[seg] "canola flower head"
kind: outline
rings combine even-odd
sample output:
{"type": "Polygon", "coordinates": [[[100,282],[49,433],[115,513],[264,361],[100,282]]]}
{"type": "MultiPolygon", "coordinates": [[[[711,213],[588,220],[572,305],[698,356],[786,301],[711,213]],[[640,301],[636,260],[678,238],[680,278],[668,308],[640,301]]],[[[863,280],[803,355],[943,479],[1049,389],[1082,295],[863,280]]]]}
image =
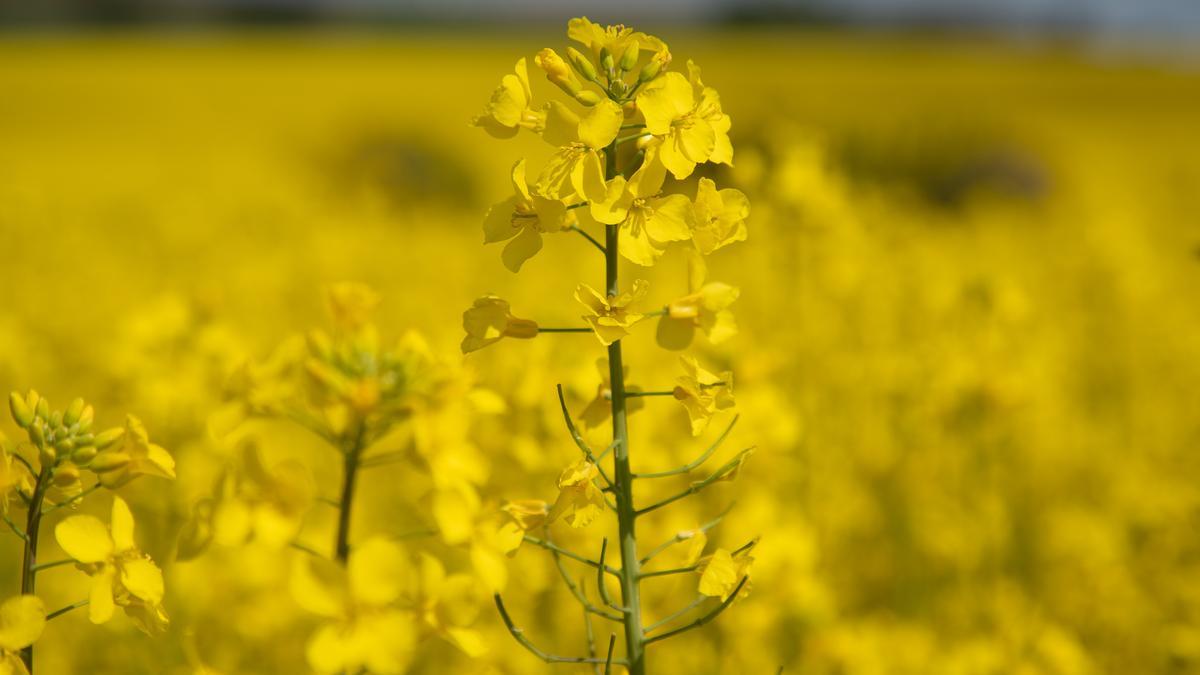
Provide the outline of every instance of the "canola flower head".
{"type": "Polygon", "coordinates": [[[523,264],[539,252],[543,246],[542,237],[544,233],[559,232],[572,226],[576,221],[576,215],[560,200],[543,196],[536,186],[531,190],[527,183],[525,159],[513,165],[512,174],[513,195],[490,208],[483,223],[484,243],[508,242],[503,250],[502,261],[511,272],[518,272],[523,264]]]}
{"type": "Polygon", "coordinates": [[[581,117],[560,102],[552,101],[546,107],[547,122],[542,136],[545,141],[558,148],[540,173],[536,183],[537,192],[547,197],[573,203],[583,201],[603,200],[607,193],[604,172],[604,149],[615,140],[623,123],[625,113],[620,105],[610,100],[605,100],[591,106],[581,117]]]}
{"type": "Polygon", "coordinates": [[[28,671],[20,656],[20,651],[33,644],[40,638],[46,623],[46,610],[43,601],[36,596],[27,594],[8,598],[0,606],[0,672],[9,675],[28,675],[28,671]]]}
{"type": "Polygon", "coordinates": [[[688,262],[689,294],[668,303],[666,312],[659,320],[656,336],[659,345],[666,349],[681,350],[690,346],[697,331],[701,331],[714,345],[723,342],[737,333],[736,321],[730,307],[740,295],[739,288],[720,282],[706,282],[707,268],[702,257],[694,251],[689,251],[688,262]]]}
{"type": "Polygon", "coordinates": [[[164,586],[162,573],[152,559],[138,548],[134,538],[134,521],[132,513],[123,499],[114,495],[110,524],[106,525],[95,516],[77,515],[64,519],[55,527],[55,537],[60,546],[92,580],[88,608],[89,618],[93,623],[102,624],[110,620],[116,607],[122,607],[140,629],[150,634],[160,633],[166,629],[168,618],[162,606],[164,586]]]}
{"type": "Polygon", "coordinates": [[[660,140],[660,155],[664,164],[676,179],[683,179],[691,175],[697,164],[705,162],[732,164],[733,152],[728,134],[731,124],[730,117],[722,112],[719,95],[714,88],[704,86],[700,79],[700,68],[689,61],[688,66],[690,78],[675,72],[669,72],[644,87],[637,95],[637,107],[645,118],[647,131],[660,140]]]}
{"type": "Polygon", "coordinates": [[[588,313],[582,317],[591,327],[597,338],[606,346],[628,334],[631,327],[642,319],[644,315],[634,310],[633,306],[646,296],[648,289],[648,282],[639,279],[634,282],[630,290],[624,292],[617,296],[604,296],[587,284],[579,283],[575,295],[576,299],[588,309],[588,313]]]}
{"type": "Polygon", "coordinates": [[[604,200],[590,204],[591,217],[603,224],[619,225],[619,252],[630,261],[643,266],[652,266],[666,251],[671,242],[685,241],[691,238],[695,213],[692,202],[683,195],[662,195],[661,191],[665,177],[665,168],[659,160],[657,151],[651,148],[638,170],[627,180],[622,176],[613,177],[608,183],[604,200]]]}
{"type": "Polygon", "coordinates": [[[503,338],[528,339],[538,336],[538,325],[534,321],[515,317],[511,314],[508,302],[496,296],[488,295],[477,299],[463,315],[463,327],[466,334],[460,346],[464,355],[494,344],[503,338]]]}
{"type": "Polygon", "coordinates": [[[501,139],[513,138],[522,128],[539,133],[544,123],[544,113],[534,108],[529,78],[527,60],[523,57],[516,62],[514,73],[504,75],[500,84],[494,91],[487,104],[483,113],[472,120],[473,125],[481,128],[494,137],[501,139]]]}

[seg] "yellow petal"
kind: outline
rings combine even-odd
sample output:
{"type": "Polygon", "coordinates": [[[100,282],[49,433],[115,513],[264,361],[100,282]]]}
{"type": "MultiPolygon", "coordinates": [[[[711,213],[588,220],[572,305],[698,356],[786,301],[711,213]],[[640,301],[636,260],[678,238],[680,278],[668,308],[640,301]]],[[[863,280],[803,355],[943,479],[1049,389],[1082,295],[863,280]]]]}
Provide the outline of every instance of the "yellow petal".
{"type": "Polygon", "coordinates": [[[17,651],[32,644],[41,636],[46,620],[46,613],[43,601],[34,595],[21,595],[5,600],[0,606],[0,648],[6,651],[17,651]]]}
{"type": "Polygon", "coordinates": [[[702,574],[699,585],[699,592],[706,596],[723,598],[733,591],[740,579],[740,567],[733,559],[728,550],[718,549],[710,559],[702,574]]]}
{"type": "Polygon", "coordinates": [[[566,146],[579,140],[578,133],[580,122],[580,117],[560,102],[552,101],[545,106],[546,118],[545,126],[541,137],[551,145],[558,147],[566,146]]]}
{"type": "Polygon", "coordinates": [[[596,151],[609,145],[616,137],[623,122],[624,116],[621,106],[609,99],[605,99],[591,107],[579,122],[578,134],[580,141],[596,151]]]}
{"type": "Polygon", "coordinates": [[[668,316],[663,316],[658,323],[656,334],[656,340],[661,347],[670,350],[679,351],[687,348],[694,339],[695,325],[691,319],[673,319],[668,316]]]}
{"type": "Polygon", "coordinates": [[[354,548],[348,560],[348,572],[351,595],[361,603],[373,606],[384,606],[394,601],[413,584],[413,574],[407,554],[399,544],[382,537],[374,537],[354,548]]]}
{"type": "Polygon", "coordinates": [[[118,496],[114,496],[111,518],[111,538],[114,544],[114,551],[118,553],[136,548],[134,537],[134,520],[131,512],[126,502],[118,496]]]}
{"type": "Polygon", "coordinates": [[[492,206],[486,214],[483,222],[484,244],[508,240],[516,235],[519,230],[513,223],[514,212],[520,200],[516,195],[492,206]]]}
{"type": "Polygon", "coordinates": [[[626,217],[635,195],[626,189],[627,183],[623,176],[617,176],[610,180],[606,187],[606,195],[604,199],[591,202],[589,209],[593,218],[601,223],[610,224],[617,224],[623,221],[626,217]]]}
{"type": "Polygon", "coordinates": [[[356,631],[356,641],[359,646],[361,659],[368,672],[380,675],[399,675],[405,672],[410,661],[416,640],[416,630],[411,616],[397,611],[392,611],[360,619],[356,631]]]}
{"type": "Polygon", "coordinates": [[[306,648],[306,655],[309,666],[316,672],[332,674],[344,672],[359,664],[356,645],[352,641],[347,639],[347,634],[342,631],[340,626],[328,625],[321,628],[310,638],[306,648]]]}
{"type": "Polygon", "coordinates": [[[341,615],[346,604],[346,577],[344,569],[331,561],[305,556],[295,558],[289,581],[289,589],[293,598],[301,608],[319,616],[336,617],[341,615]]]}
{"type": "Polygon", "coordinates": [[[524,262],[531,258],[539,252],[543,246],[542,237],[533,227],[525,227],[520,230],[520,234],[511,240],[504,248],[501,257],[506,268],[515,273],[519,272],[524,262]]]}
{"type": "Polygon", "coordinates": [[[650,237],[659,242],[682,241],[690,238],[694,213],[691,201],[683,195],[669,195],[651,202],[652,213],[646,219],[645,227],[650,237]]]}
{"type": "Polygon", "coordinates": [[[89,620],[94,624],[102,624],[110,620],[114,612],[115,605],[113,595],[113,578],[116,572],[110,567],[106,566],[102,571],[93,577],[89,593],[89,620]]]}
{"type": "Polygon", "coordinates": [[[162,572],[150,559],[140,558],[121,564],[121,583],[132,595],[153,605],[161,603],[164,592],[164,588],[162,572]]]}
{"type": "Polygon", "coordinates": [[[667,137],[659,149],[659,156],[660,160],[676,179],[681,180],[691,175],[695,168],[696,162],[688,158],[681,147],[681,143],[677,134],[673,134],[667,137]]]}
{"type": "Polygon", "coordinates": [[[578,158],[572,168],[570,178],[572,187],[581,197],[590,201],[604,201],[607,197],[604,168],[598,151],[588,151],[578,158]]]}
{"type": "Polygon", "coordinates": [[[113,541],[107,528],[101,520],[89,515],[75,515],[64,520],[55,527],[55,537],[60,546],[71,558],[84,563],[98,563],[108,560],[114,549],[113,541]]]}
{"type": "Polygon", "coordinates": [[[675,72],[667,72],[653,86],[644,90],[637,95],[637,106],[646,119],[648,132],[655,135],[665,135],[670,131],[672,122],[692,110],[695,105],[694,93],[691,85],[682,74],[675,72]]]}

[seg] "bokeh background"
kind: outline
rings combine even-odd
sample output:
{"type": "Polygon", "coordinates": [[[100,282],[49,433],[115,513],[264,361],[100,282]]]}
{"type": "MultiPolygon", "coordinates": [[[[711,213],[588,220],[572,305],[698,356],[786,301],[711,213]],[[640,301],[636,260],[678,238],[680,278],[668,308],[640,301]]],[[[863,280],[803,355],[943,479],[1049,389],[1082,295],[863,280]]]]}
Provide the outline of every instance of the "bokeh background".
{"type": "MultiPolygon", "coordinates": [[[[574,284],[603,278],[595,253],[576,237],[554,236],[518,277],[479,236],[483,212],[508,194],[511,162],[549,154],[536,140],[495,141],[467,124],[518,57],[563,44],[570,16],[632,25],[665,38],[679,62],[694,58],[733,119],[734,168],[706,172],[751,198],[750,239],[712,257],[712,275],[740,287],[738,337],[697,353],[736,372],[741,422],[730,447],[759,446],[739,479],[641,530],[652,543],[706,520],[736,497],[737,506],[711,538],[730,549],[758,535],[753,592],[712,625],[654,651],[651,670],[662,673],[971,674],[1200,673],[1200,6],[1190,0],[742,2],[431,2],[0,1],[0,389],[36,388],[58,403],[83,394],[110,424],[135,411],[180,463],[175,484],[142,480],[125,490],[139,519],[139,539],[166,571],[172,630],[157,640],[138,634],[124,618],[93,628],[81,613],[54,620],[39,645],[39,673],[305,673],[302,644],[315,625],[287,594],[290,551],[249,544],[175,562],[176,536],[233,452],[211,429],[234,371],[312,326],[327,325],[321,288],[343,279],[369,283],[381,293],[380,334],[419,330],[438,357],[495,397],[460,421],[470,435],[482,504],[553,495],[556,474],[576,453],[557,416],[553,383],[567,381],[575,408],[594,393],[598,344],[585,335],[500,345],[465,360],[457,353],[462,310],[485,291],[504,295],[523,315],[563,324],[575,319],[574,284]]],[[[578,611],[546,558],[524,548],[509,564],[508,604],[539,643],[562,652],[583,649],[578,611]]],[[[483,634],[490,651],[475,659],[435,638],[418,650],[413,673],[528,673],[548,670],[509,640],[484,593],[468,623],[483,634]]],[[[427,525],[430,471],[401,465],[367,477],[359,531],[410,532],[427,525]]],[[[681,412],[664,403],[633,416],[636,460],[655,468],[692,455],[700,445],[681,432],[681,412]]],[[[271,461],[298,456],[313,468],[319,492],[335,491],[336,458],[294,429],[269,425],[255,431],[271,461]]],[[[627,346],[634,381],[651,387],[675,377],[647,329],[627,346]]],[[[681,294],[684,260],[672,254],[649,277],[655,301],[681,294]]],[[[75,600],[85,583],[68,571],[39,581],[50,606],[75,600]]],[[[650,593],[649,612],[658,617],[691,598],[686,579],[650,593]]],[[[410,544],[471,575],[468,553],[436,538],[410,544]]],[[[0,541],[0,572],[17,588],[18,540],[0,541]]],[[[304,537],[319,542],[331,536],[331,518],[315,506],[304,537]]],[[[554,90],[535,73],[534,94],[543,101],[554,90]]]]}

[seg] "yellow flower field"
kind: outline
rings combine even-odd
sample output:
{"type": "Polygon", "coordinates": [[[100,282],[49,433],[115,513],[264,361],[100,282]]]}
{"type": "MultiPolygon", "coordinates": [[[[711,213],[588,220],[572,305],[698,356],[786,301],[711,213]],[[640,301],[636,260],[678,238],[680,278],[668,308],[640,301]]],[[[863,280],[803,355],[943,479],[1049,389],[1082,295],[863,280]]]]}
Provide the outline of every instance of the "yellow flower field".
{"type": "Polygon", "coordinates": [[[646,645],[645,673],[1032,675],[1200,672],[1200,133],[1200,72],[1190,66],[1079,47],[757,29],[659,29],[636,49],[600,31],[592,49],[555,29],[522,31],[6,33],[0,44],[0,390],[15,392],[0,426],[0,483],[6,520],[0,551],[0,673],[23,672],[22,651],[33,645],[37,673],[600,673],[613,634],[615,673],[629,660],[620,614],[630,562],[641,564],[639,619],[651,637],[712,613],[712,622],[646,645]],[[619,488],[604,487],[626,450],[643,512],[629,561],[619,488]],[[581,94],[574,81],[606,63],[630,82],[581,94]],[[589,655],[595,663],[546,665],[512,636],[494,594],[517,635],[552,654],[589,655]],[[605,244],[621,241],[619,294],[607,289],[605,244]],[[45,503],[35,559],[27,554],[30,502],[45,503]],[[618,145],[644,154],[623,173],[612,158],[618,145]],[[628,446],[609,443],[628,406],[628,446]]]}

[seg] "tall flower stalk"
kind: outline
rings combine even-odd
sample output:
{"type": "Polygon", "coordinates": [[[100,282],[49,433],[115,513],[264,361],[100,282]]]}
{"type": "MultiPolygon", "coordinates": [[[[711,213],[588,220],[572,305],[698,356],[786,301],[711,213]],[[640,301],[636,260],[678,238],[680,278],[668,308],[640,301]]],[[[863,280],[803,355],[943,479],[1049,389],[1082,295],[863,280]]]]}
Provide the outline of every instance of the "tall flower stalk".
{"type": "Polygon", "coordinates": [[[532,339],[543,333],[591,332],[605,348],[607,367],[598,397],[584,411],[579,421],[592,429],[602,420],[611,423],[611,444],[601,452],[590,447],[569,411],[560,385],[558,395],[567,428],[584,457],[561,472],[556,501],[518,500],[503,507],[510,518],[499,533],[510,554],[526,542],[549,551],[571,593],[582,605],[589,652],[584,656],[559,656],[542,651],[515,624],[499,593],[494,597],[499,613],[515,640],[546,662],[591,664],[597,674],[619,664],[635,675],[647,673],[646,647],[708,623],[746,592],[754,540],[732,552],[720,549],[704,557],[707,533],[722,517],[642,553],[637,535],[638,519],[737,474],[749,449],[681,492],[639,508],[634,491],[635,481],[688,475],[717,452],[729,429],[696,460],[667,471],[636,473],[633,467],[628,418],[635,404],[648,397],[673,398],[686,408],[694,436],[703,432],[714,415],[733,409],[732,373],[708,373],[691,357],[682,357],[683,374],[672,389],[645,391],[628,386],[621,340],[637,325],[656,317],[658,343],[666,349],[687,349],[698,331],[715,343],[736,332],[728,306],[738,297],[735,287],[706,282],[705,255],[746,237],[747,200],[738,190],[717,190],[711,180],[699,179],[694,198],[663,192],[668,173],[678,181],[689,177],[699,162],[732,163],[729,124],[716,91],[701,82],[699,68],[688,61],[687,75],[669,70],[672,60],[668,46],[656,37],[621,26],[600,26],[582,18],[570,21],[567,35],[584,49],[568,48],[566,59],[552,49],[542,49],[533,60],[570,101],[552,101],[535,108],[525,58],[518,61],[514,74],[505,76],[476,125],[502,139],[526,129],[538,134],[556,149],[534,182],[528,181],[525,159],[513,165],[514,196],[494,206],[484,220],[485,243],[506,242],[501,260],[514,273],[542,248],[544,234],[573,232],[603,253],[605,277],[602,293],[581,282],[574,295],[585,308],[586,327],[548,327],[513,315],[508,301],[485,295],[464,313],[464,354],[506,339],[532,339]],[[622,259],[645,268],[654,265],[672,248],[682,249],[688,263],[688,294],[658,309],[640,309],[648,284],[637,279],[622,289],[619,271],[622,259]],[[697,597],[682,609],[646,626],[640,584],[650,578],[698,572],[697,597]],[[571,551],[552,541],[550,524],[561,521],[574,528],[584,528],[607,510],[616,514],[618,566],[607,563],[609,541],[602,540],[598,559],[571,551]],[[616,630],[602,655],[594,643],[593,616],[617,623],[624,638],[624,655],[615,655],[616,630]],[[675,568],[645,571],[657,555],[686,540],[691,542],[688,564],[675,568]],[[574,580],[563,559],[582,564],[595,573],[595,600],[588,595],[586,579],[574,580]],[[617,580],[621,593],[619,605],[608,593],[607,577],[617,580]]]}

